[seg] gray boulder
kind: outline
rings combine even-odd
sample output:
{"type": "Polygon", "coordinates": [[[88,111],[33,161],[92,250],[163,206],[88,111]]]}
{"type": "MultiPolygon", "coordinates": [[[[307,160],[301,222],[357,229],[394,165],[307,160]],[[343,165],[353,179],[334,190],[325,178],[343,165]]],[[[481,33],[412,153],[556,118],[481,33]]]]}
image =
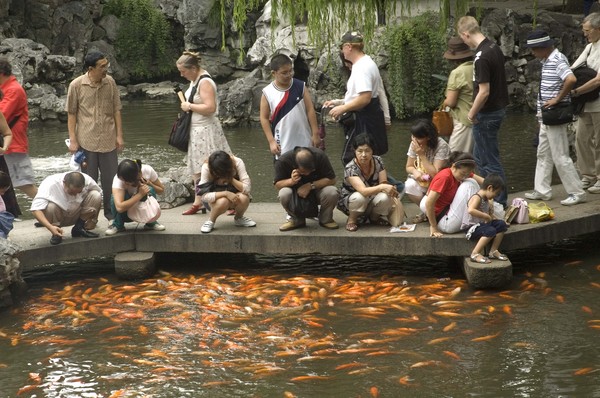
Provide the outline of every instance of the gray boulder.
{"type": "Polygon", "coordinates": [[[6,239],[0,239],[0,308],[11,306],[16,298],[16,295],[25,289],[25,283],[21,275],[21,268],[20,263],[17,257],[20,251],[19,246],[6,239]]]}

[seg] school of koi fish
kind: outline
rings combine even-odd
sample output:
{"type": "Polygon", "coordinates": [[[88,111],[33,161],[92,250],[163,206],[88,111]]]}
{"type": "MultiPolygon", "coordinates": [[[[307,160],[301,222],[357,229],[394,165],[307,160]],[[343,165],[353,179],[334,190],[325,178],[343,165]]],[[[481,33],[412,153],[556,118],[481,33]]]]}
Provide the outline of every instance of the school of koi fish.
{"type": "MultiPolygon", "coordinates": [[[[251,275],[236,271],[183,275],[161,271],[156,277],[135,284],[111,283],[105,278],[83,280],[67,284],[62,290],[47,289],[10,314],[24,320],[12,331],[0,330],[0,352],[31,347],[44,353],[44,359],[31,365],[33,372],[23,379],[20,389],[6,393],[19,396],[64,396],[57,393],[66,386],[86,397],[242,396],[261,397],[371,397],[398,396],[398,391],[419,391],[437,371],[443,373],[458,367],[490,342],[500,340],[511,328],[511,321],[520,308],[535,300],[551,300],[559,306],[569,299],[551,289],[543,273],[523,275],[519,288],[498,292],[472,291],[463,280],[440,279],[417,285],[398,277],[357,275],[337,277],[306,275],[251,275]],[[59,377],[55,368],[62,366],[63,372],[76,354],[79,358],[94,357],[86,365],[87,371],[59,377]]],[[[581,307],[582,324],[600,334],[600,319],[593,319],[600,307],[581,307]]],[[[573,377],[598,376],[600,362],[571,371],[573,377]]],[[[535,349],[535,343],[528,339],[510,344],[516,349],[535,349]]],[[[592,282],[582,287],[600,291],[600,283],[592,282]]],[[[0,359],[0,374],[12,365],[0,359]]],[[[448,387],[461,380],[448,380],[448,387]]]]}

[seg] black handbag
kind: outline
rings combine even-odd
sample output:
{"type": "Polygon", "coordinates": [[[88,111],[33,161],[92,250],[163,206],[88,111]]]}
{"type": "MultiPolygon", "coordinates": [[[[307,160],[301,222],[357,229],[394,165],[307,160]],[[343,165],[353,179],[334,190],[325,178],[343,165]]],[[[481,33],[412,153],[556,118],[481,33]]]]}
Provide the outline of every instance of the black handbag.
{"type": "MultiPolygon", "coordinates": [[[[597,76],[598,72],[591,68],[587,66],[586,61],[580,65],[572,70],[577,80],[574,89],[578,89],[580,87],[597,76]]],[[[586,102],[594,101],[599,98],[600,94],[600,87],[598,87],[593,90],[583,94],[576,96],[571,97],[571,101],[574,106],[574,114],[578,115],[583,109],[586,102]]]]}
{"type": "Polygon", "coordinates": [[[542,108],[542,122],[547,125],[553,126],[554,125],[560,125],[573,122],[574,112],[573,105],[569,102],[561,102],[554,106],[550,107],[542,108]]]}
{"type": "MultiPolygon", "coordinates": [[[[177,119],[174,123],[171,130],[168,142],[168,144],[181,151],[186,152],[188,151],[191,124],[192,114],[191,110],[183,113],[180,112],[177,119]]],[[[193,103],[193,98],[197,90],[197,88],[201,80],[206,77],[211,77],[208,75],[202,75],[192,89],[187,102],[193,103]]]]}
{"type": "Polygon", "coordinates": [[[293,189],[292,196],[289,205],[289,210],[292,216],[299,218],[310,218],[317,217],[319,212],[318,209],[318,203],[315,191],[314,190],[310,191],[309,195],[305,198],[299,196],[296,189],[293,189]]]}

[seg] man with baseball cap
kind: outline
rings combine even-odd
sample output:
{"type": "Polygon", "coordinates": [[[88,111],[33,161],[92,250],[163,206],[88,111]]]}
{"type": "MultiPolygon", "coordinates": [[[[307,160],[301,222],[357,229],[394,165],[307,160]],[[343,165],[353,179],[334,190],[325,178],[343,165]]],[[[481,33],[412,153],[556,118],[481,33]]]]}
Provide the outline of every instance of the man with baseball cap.
{"type": "Polygon", "coordinates": [[[546,125],[541,118],[542,109],[553,107],[565,102],[570,103],[569,93],[574,86],[577,80],[570,68],[566,56],[554,48],[554,42],[545,31],[535,30],[527,36],[526,47],[530,48],[533,55],[541,61],[542,66],[539,90],[537,101],[537,116],[540,122],[539,139],[537,150],[537,159],[534,183],[534,191],[524,194],[526,198],[532,200],[550,200],[552,196],[552,173],[555,166],[568,197],[560,202],[563,206],[571,206],[585,201],[586,195],[573,162],[569,155],[567,132],[568,123],[556,125],[546,125]]]}
{"type": "Polygon", "coordinates": [[[343,115],[354,113],[355,123],[344,123],[345,140],[344,149],[342,153],[342,161],[345,165],[354,158],[354,152],[352,145],[353,138],[360,133],[367,133],[373,141],[374,155],[383,155],[388,151],[388,144],[384,115],[378,96],[381,80],[379,70],[372,58],[364,53],[364,42],[363,35],[357,31],[348,31],[342,37],[340,50],[344,59],[350,61],[352,65],[351,75],[347,83],[347,88],[343,103],[334,100],[326,101],[323,106],[332,108],[328,114],[337,121],[343,115]]]}

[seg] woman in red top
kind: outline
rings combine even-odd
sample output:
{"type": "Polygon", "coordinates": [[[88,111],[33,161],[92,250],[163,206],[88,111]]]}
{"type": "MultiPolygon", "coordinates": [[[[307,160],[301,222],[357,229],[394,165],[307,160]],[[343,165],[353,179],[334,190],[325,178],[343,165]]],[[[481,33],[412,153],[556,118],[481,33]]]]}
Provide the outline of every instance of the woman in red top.
{"type": "Polygon", "coordinates": [[[467,210],[468,199],[479,190],[479,185],[484,181],[481,177],[474,174],[476,164],[472,155],[464,152],[452,152],[448,160],[447,166],[436,174],[430,184],[427,194],[420,203],[421,210],[426,214],[430,224],[430,236],[441,237],[445,233],[455,233],[460,231],[463,217],[467,210]]]}

